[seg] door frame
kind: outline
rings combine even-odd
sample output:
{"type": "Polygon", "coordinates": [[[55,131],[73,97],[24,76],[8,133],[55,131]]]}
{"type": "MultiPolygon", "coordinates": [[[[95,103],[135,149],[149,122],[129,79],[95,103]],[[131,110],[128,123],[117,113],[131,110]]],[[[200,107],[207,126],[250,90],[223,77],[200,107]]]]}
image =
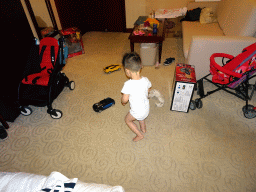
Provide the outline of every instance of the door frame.
{"type": "Polygon", "coordinates": [[[56,30],[58,30],[57,22],[56,21],[52,7],[50,0],[45,0],[45,1],[49,14],[50,17],[53,25],[53,28],[56,30]]]}
{"type": "Polygon", "coordinates": [[[38,24],[36,20],[36,18],[31,5],[29,0],[24,0],[25,3],[27,8],[33,24],[37,33],[39,39],[42,39],[42,37],[38,24]]]}

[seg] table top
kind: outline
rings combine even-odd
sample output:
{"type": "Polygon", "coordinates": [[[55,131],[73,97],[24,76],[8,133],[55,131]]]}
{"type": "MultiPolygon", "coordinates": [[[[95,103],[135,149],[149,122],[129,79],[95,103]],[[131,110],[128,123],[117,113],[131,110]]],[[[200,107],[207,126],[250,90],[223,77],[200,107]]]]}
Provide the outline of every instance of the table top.
{"type": "Polygon", "coordinates": [[[162,41],[164,41],[165,37],[165,20],[161,20],[160,19],[159,24],[157,31],[157,34],[153,34],[153,31],[149,30],[144,30],[145,34],[143,35],[134,35],[134,33],[133,32],[139,28],[139,25],[135,25],[129,37],[130,41],[133,42],[139,42],[152,43],[162,41]],[[152,35],[149,35],[150,34],[152,35]]]}

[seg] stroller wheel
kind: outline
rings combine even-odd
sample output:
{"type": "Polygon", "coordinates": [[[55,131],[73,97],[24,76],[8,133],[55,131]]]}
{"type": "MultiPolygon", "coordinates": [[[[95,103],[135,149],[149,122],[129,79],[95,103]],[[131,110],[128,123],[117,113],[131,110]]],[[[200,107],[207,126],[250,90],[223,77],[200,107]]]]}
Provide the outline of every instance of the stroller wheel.
{"type": "Polygon", "coordinates": [[[7,132],[4,128],[5,127],[0,126],[0,139],[4,140],[5,139],[6,139],[8,135],[7,132]]]}
{"type": "Polygon", "coordinates": [[[60,119],[62,116],[62,111],[61,111],[57,109],[53,109],[52,111],[51,109],[50,116],[54,119],[60,119]]]}
{"type": "Polygon", "coordinates": [[[68,86],[70,90],[74,90],[75,88],[75,82],[74,81],[70,81],[68,84],[68,86]]]}
{"type": "Polygon", "coordinates": [[[202,103],[201,99],[197,99],[195,100],[196,106],[199,110],[200,109],[203,107],[203,103],[202,103]]]}
{"type": "MultiPolygon", "coordinates": [[[[247,108],[248,106],[248,110],[253,110],[254,106],[252,105],[248,105],[247,108]]],[[[245,105],[242,109],[242,110],[245,114],[246,108],[246,107],[245,105]]]]}
{"type": "Polygon", "coordinates": [[[246,118],[251,119],[256,117],[256,111],[252,109],[247,109],[249,110],[245,110],[244,115],[246,118]]]}
{"type": "Polygon", "coordinates": [[[192,99],[189,107],[191,110],[195,110],[196,108],[196,102],[193,100],[192,99]]]}
{"type": "Polygon", "coordinates": [[[21,114],[25,116],[29,116],[32,112],[32,109],[31,108],[27,106],[23,106],[22,108],[21,106],[21,114]]]}

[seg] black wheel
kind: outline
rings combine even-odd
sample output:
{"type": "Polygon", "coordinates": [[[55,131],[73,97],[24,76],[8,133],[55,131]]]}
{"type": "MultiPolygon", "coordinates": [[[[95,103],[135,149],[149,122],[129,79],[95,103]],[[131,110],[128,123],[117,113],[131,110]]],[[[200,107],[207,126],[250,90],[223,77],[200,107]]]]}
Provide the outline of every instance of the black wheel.
{"type": "MultiPolygon", "coordinates": [[[[252,105],[248,105],[248,109],[247,107],[248,110],[253,110],[254,106],[252,105]]],[[[243,113],[244,112],[246,111],[246,107],[245,105],[242,109],[243,113]]]]}
{"type": "Polygon", "coordinates": [[[0,139],[2,139],[2,140],[7,138],[8,135],[6,129],[5,131],[4,127],[0,126],[0,139]]]}
{"type": "Polygon", "coordinates": [[[245,110],[244,115],[246,118],[251,119],[256,117],[256,111],[252,109],[253,110],[247,109],[249,110],[245,110]]]}
{"type": "Polygon", "coordinates": [[[75,88],[75,82],[74,81],[70,81],[68,84],[68,86],[70,90],[74,90],[75,88]]]}
{"type": "Polygon", "coordinates": [[[192,99],[189,107],[191,110],[195,110],[196,108],[196,102],[193,100],[192,99]]]}
{"type": "Polygon", "coordinates": [[[21,106],[21,114],[25,116],[29,116],[32,112],[32,109],[31,108],[27,106],[23,106],[22,108],[21,106]]]}
{"type": "Polygon", "coordinates": [[[62,116],[62,111],[61,111],[57,109],[54,109],[50,112],[50,116],[54,119],[60,119],[62,116]]]}
{"type": "Polygon", "coordinates": [[[197,99],[195,100],[196,106],[199,110],[200,109],[203,107],[203,103],[202,103],[201,99],[197,99]]]}

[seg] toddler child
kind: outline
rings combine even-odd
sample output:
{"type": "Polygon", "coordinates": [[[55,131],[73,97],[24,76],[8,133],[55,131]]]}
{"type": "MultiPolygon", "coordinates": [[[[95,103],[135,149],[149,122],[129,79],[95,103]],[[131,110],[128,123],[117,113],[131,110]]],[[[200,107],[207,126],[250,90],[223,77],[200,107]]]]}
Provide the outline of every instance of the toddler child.
{"type": "Polygon", "coordinates": [[[151,82],[147,78],[140,75],[141,69],[142,69],[141,60],[140,56],[136,53],[126,53],[123,58],[122,62],[126,76],[130,79],[125,82],[123,87],[121,91],[122,95],[121,100],[122,105],[126,105],[129,100],[130,106],[130,110],[126,116],[125,121],[128,126],[137,136],[132,141],[138,141],[144,138],[143,133],[146,133],[146,127],[145,120],[149,114],[149,108],[150,108],[149,104],[148,93],[151,86],[151,82]],[[138,119],[142,134],[138,129],[136,124],[133,122],[138,119]]]}

